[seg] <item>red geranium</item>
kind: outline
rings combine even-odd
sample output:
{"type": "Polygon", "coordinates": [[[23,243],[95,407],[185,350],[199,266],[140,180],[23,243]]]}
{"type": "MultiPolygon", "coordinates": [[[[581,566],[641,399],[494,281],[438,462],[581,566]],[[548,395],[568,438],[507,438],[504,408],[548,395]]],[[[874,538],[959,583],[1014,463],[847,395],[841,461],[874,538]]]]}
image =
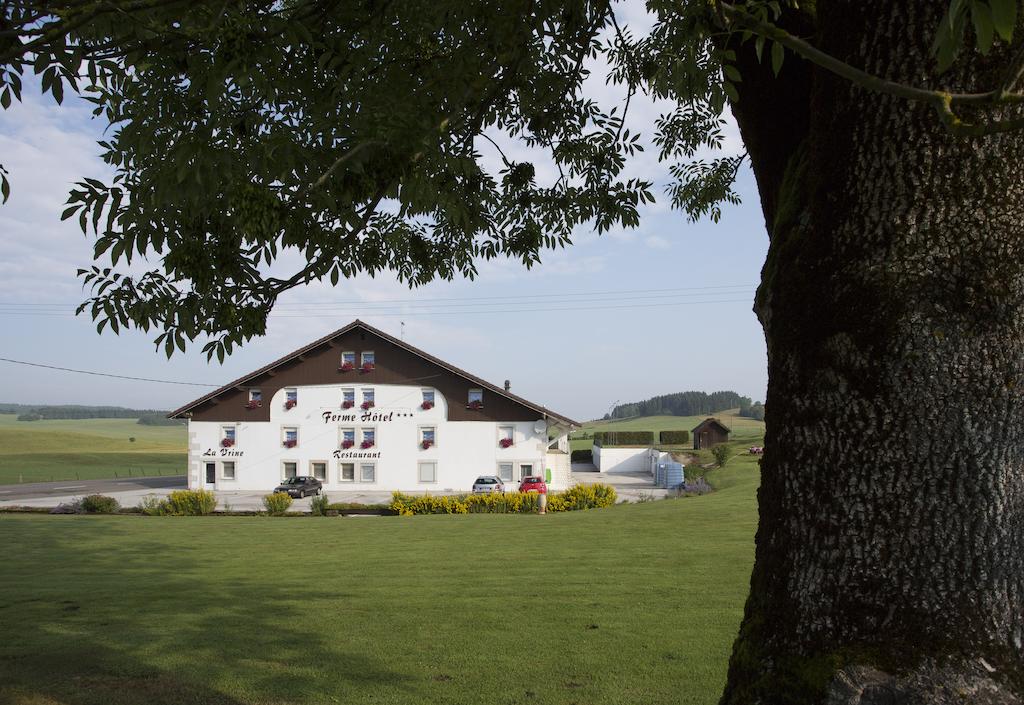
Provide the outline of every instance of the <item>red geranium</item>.
{"type": "Polygon", "coordinates": [[[289,440],[285,440],[283,444],[285,448],[293,448],[297,446],[297,440],[291,439],[289,440]]]}
{"type": "Polygon", "coordinates": [[[361,407],[363,410],[367,410],[374,407],[375,405],[374,401],[370,400],[369,400],[362,402],[361,407]]]}
{"type": "Polygon", "coordinates": [[[374,445],[374,441],[370,440],[364,440],[361,444],[360,448],[365,449],[372,448],[374,445]]]}
{"type": "Polygon", "coordinates": [[[353,407],[354,405],[354,400],[344,400],[341,405],[343,409],[348,409],[353,407]]]}
{"type": "Polygon", "coordinates": [[[513,444],[513,439],[509,438],[502,438],[499,442],[500,448],[510,448],[513,444]]]}
{"type": "Polygon", "coordinates": [[[424,410],[428,410],[432,408],[433,408],[434,404],[433,402],[429,401],[424,401],[420,407],[424,410]]]}
{"type": "Polygon", "coordinates": [[[338,368],[339,371],[344,372],[350,371],[354,369],[354,363],[346,361],[345,360],[338,368]]]}
{"type": "Polygon", "coordinates": [[[288,410],[296,406],[298,401],[294,400],[287,400],[284,406],[286,410],[288,410]]]}
{"type": "Polygon", "coordinates": [[[478,410],[483,408],[483,402],[480,400],[472,400],[467,406],[467,408],[478,410]]]}
{"type": "Polygon", "coordinates": [[[342,441],[341,445],[342,449],[349,449],[353,447],[354,445],[354,441],[352,440],[347,440],[347,439],[342,441]]]}
{"type": "Polygon", "coordinates": [[[252,410],[261,407],[262,403],[261,400],[251,400],[247,402],[246,407],[247,409],[252,410]]]}
{"type": "Polygon", "coordinates": [[[375,368],[375,363],[368,362],[363,364],[361,368],[362,372],[367,373],[373,371],[375,368]]]}
{"type": "Polygon", "coordinates": [[[434,441],[427,439],[426,439],[421,442],[421,446],[424,450],[428,449],[434,445],[434,441]]]}
{"type": "Polygon", "coordinates": [[[232,438],[224,438],[221,442],[221,446],[226,448],[234,446],[235,442],[232,438]]]}

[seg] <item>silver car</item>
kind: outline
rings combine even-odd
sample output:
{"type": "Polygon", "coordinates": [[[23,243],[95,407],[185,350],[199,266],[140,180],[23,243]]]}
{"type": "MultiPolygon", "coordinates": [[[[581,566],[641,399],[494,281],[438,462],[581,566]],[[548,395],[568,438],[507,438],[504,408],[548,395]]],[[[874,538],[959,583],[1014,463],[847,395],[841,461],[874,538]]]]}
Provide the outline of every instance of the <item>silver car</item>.
{"type": "Polygon", "coordinates": [[[505,492],[505,487],[503,482],[498,476],[480,476],[474,481],[472,492],[477,493],[505,492]]]}

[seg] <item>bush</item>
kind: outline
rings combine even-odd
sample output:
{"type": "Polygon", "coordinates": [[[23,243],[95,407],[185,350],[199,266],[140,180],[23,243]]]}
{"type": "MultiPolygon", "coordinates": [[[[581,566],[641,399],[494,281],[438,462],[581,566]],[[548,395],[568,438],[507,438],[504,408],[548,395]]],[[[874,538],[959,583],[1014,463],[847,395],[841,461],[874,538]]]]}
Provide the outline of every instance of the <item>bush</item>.
{"type": "MultiPolygon", "coordinates": [[[[451,496],[414,496],[395,491],[389,509],[402,516],[430,514],[507,513],[519,513],[530,514],[539,512],[539,495],[535,493],[509,493],[467,494],[451,496]]],[[[556,512],[608,507],[614,504],[617,498],[614,488],[601,483],[589,485],[577,485],[563,492],[548,494],[547,511],[556,512]]]]}
{"type": "Polygon", "coordinates": [[[388,511],[390,508],[388,504],[367,504],[355,502],[337,502],[330,504],[327,508],[330,510],[340,511],[351,510],[375,510],[388,511]]]}
{"type": "Polygon", "coordinates": [[[707,494],[713,491],[713,489],[703,476],[699,476],[692,480],[688,480],[681,489],[683,494],[688,495],[694,495],[698,496],[707,494]]]}
{"type": "Polygon", "coordinates": [[[120,508],[119,502],[115,498],[97,494],[84,497],[80,503],[81,512],[90,513],[109,514],[116,513],[120,508]]]}
{"type": "Polygon", "coordinates": [[[720,467],[724,466],[729,458],[729,447],[725,444],[720,444],[713,446],[712,451],[716,464],[720,467]]]}
{"type": "Polygon", "coordinates": [[[154,495],[149,495],[142,498],[138,506],[138,510],[143,514],[153,516],[165,515],[167,507],[165,501],[154,495]]]}
{"type": "Polygon", "coordinates": [[[599,446],[634,445],[653,445],[654,441],[654,433],[651,431],[606,431],[606,432],[594,432],[594,443],[599,446]]]}
{"type": "Polygon", "coordinates": [[[263,496],[262,501],[263,505],[268,514],[272,516],[283,516],[291,506],[293,501],[291,497],[286,493],[282,492],[277,492],[263,496]]]}
{"type": "Polygon", "coordinates": [[[592,463],[593,461],[593,453],[592,449],[582,449],[578,450],[571,451],[571,462],[592,463]]]}
{"type": "Polygon", "coordinates": [[[216,507],[216,498],[212,491],[200,489],[194,490],[177,490],[170,493],[168,497],[160,502],[161,514],[177,516],[196,516],[212,514],[216,507]]]}
{"type": "Polygon", "coordinates": [[[315,495],[311,500],[310,505],[311,514],[315,516],[325,516],[329,508],[329,500],[325,494],[315,495]]]}
{"type": "Polygon", "coordinates": [[[678,431],[661,431],[659,435],[659,442],[663,445],[687,445],[690,441],[690,432],[687,430],[680,430],[678,431]]]}
{"type": "Polygon", "coordinates": [[[562,492],[549,495],[548,499],[547,510],[553,512],[564,511],[583,510],[613,506],[618,498],[614,487],[601,483],[585,485],[578,484],[562,492]]]}
{"type": "Polygon", "coordinates": [[[38,421],[42,419],[41,415],[34,413],[24,413],[17,416],[17,421],[38,421]]]}

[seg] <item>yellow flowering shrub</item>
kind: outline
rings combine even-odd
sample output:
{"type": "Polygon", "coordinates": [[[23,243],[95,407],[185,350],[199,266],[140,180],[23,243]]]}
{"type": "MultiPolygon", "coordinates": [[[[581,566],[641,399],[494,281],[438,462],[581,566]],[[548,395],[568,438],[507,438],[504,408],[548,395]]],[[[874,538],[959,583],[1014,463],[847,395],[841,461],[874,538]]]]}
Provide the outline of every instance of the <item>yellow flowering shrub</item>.
{"type": "MultiPolygon", "coordinates": [[[[539,509],[540,495],[536,493],[501,493],[415,496],[396,491],[389,506],[391,510],[402,516],[411,516],[421,514],[513,513],[537,513],[539,509]]],[[[614,488],[604,484],[577,485],[563,492],[547,494],[547,511],[568,511],[612,506],[617,498],[614,488]]]]}

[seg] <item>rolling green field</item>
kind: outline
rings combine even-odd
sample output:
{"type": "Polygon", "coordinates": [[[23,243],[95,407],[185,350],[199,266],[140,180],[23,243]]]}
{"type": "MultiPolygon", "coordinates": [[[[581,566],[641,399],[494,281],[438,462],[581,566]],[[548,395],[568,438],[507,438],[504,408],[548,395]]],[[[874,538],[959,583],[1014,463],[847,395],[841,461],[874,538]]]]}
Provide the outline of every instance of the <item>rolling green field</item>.
{"type": "Polygon", "coordinates": [[[716,704],[747,591],[753,553],[758,475],[754,458],[738,456],[708,477],[719,489],[711,495],[560,514],[341,518],[40,516],[0,514],[1,617],[6,637],[0,641],[0,702],[18,705],[119,705],[329,703],[667,704],[716,704]]]}
{"type": "Polygon", "coordinates": [[[62,480],[92,479],[147,475],[184,474],[186,461],[186,435],[184,426],[170,427],[138,425],[134,419],[94,419],[18,422],[15,415],[0,414],[0,484],[62,480]]]}
{"type": "MultiPolygon", "coordinates": [[[[698,416],[655,416],[606,421],[594,421],[584,424],[582,430],[573,435],[584,433],[591,434],[596,431],[654,431],[656,443],[659,431],[682,430],[690,431],[708,417],[704,415],[698,416]]],[[[738,409],[716,412],[712,415],[731,429],[730,442],[753,444],[764,437],[764,422],[738,416],[738,409]]],[[[591,439],[571,438],[570,443],[572,450],[587,449],[593,444],[591,439]]]]}

